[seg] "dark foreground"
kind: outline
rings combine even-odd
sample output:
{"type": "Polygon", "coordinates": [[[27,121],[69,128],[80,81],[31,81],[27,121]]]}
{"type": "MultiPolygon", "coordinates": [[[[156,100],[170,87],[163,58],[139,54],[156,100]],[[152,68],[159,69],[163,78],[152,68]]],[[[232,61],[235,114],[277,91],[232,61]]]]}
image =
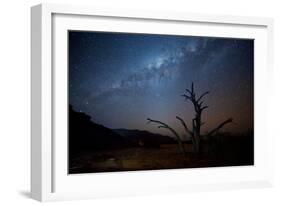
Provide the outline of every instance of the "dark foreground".
{"type": "Polygon", "coordinates": [[[196,153],[193,152],[191,142],[185,142],[184,146],[187,151],[185,156],[179,151],[177,141],[170,137],[152,133],[148,131],[121,129],[111,129],[98,124],[91,120],[90,116],[84,113],[74,111],[70,105],[69,112],[69,146],[68,144],[69,170],[69,174],[102,172],[125,171],[150,170],[205,167],[254,165],[254,145],[253,132],[251,131],[244,135],[236,135],[221,133],[201,140],[200,152],[196,153]]]}
{"type": "Polygon", "coordinates": [[[126,171],[149,170],[167,169],[190,168],[210,167],[229,166],[254,165],[254,159],[253,138],[248,136],[224,136],[220,137],[217,137],[211,141],[205,142],[202,145],[202,152],[193,154],[191,144],[185,144],[185,147],[188,152],[186,156],[179,152],[177,144],[162,144],[158,147],[140,147],[142,146],[119,149],[103,150],[91,151],[80,153],[70,157],[69,162],[69,174],[103,172],[126,171]]]}

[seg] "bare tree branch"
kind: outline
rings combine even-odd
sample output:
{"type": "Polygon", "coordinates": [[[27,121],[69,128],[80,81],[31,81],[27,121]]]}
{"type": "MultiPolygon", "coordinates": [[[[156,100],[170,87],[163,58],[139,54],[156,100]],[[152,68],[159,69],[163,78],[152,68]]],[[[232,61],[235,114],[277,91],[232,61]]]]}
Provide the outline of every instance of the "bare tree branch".
{"type": "Polygon", "coordinates": [[[197,99],[197,103],[198,102],[206,95],[210,93],[209,91],[205,92],[197,99]]]}
{"type": "Polygon", "coordinates": [[[220,124],[218,125],[220,126],[218,126],[214,129],[210,131],[207,135],[207,136],[211,136],[215,133],[219,131],[223,126],[229,123],[232,123],[234,121],[232,120],[234,119],[230,118],[226,120],[220,124]]]}
{"type": "Polygon", "coordinates": [[[196,141],[194,137],[194,133],[190,130],[188,128],[185,123],[183,119],[178,116],[175,117],[179,120],[180,120],[180,121],[184,127],[186,132],[189,134],[193,145],[197,144],[196,143],[196,141]]]}
{"type": "Polygon", "coordinates": [[[187,92],[191,95],[192,95],[192,92],[188,89],[186,89],[187,92]]]}
{"type": "Polygon", "coordinates": [[[186,100],[189,100],[187,99],[192,100],[192,97],[188,96],[184,94],[185,95],[181,95],[181,96],[185,97],[186,100]]]}
{"type": "Polygon", "coordinates": [[[186,131],[186,132],[190,134],[190,136],[193,136],[193,134],[191,130],[189,130],[183,119],[178,116],[175,117],[179,120],[180,120],[180,121],[184,127],[186,131]]]}
{"type": "MultiPolygon", "coordinates": [[[[194,84],[192,81],[191,87],[190,89],[186,89],[187,94],[182,95],[186,100],[190,100],[193,105],[195,112],[195,117],[192,122],[192,136],[194,141],[194,147],[197,152],[199,152],[200,141],[201,137],[201,127],[204,123],[201,122],[201,116],[203,111],[209,107],[207,106],[203,106],[204,101],[202,101],[203,97],[210,93],[211,92],[207,91],[201,94],[197,100],[196,95],[194,88],[194,84]]],[[[188,133],[190,134],[191,133],[187,131],[187,133],[188,133]]],[[[181,120],[182,124],[184,123],[181,120]]]]}
{"type": "Polygon", "coordinates": [[[160,121],[151,119],[149,118],[147,118],[148,122],[148,123],[152,123],[150,122],[159,124],[161,125],[157,127],[160,128],[164,128],[170,130],[175,136],[178,142],[180,149],[185,156],[186,154],[186,152],[184,146],[180,137],[176,131],[168,125],[160,121]]]}
{"type": "Polygon", "coordinates": [[[209,108],[207,107],[209,106],[205,106],[201,108],[200,107],[201,112],[205,109],[209,108]]]}
{"type": "Polygon", "coordinates": [[[164,126],[158,126],[158,128],[167,128],[164,126]]]}
{"type": "MultiPolygon", "coordinates": [[[[197,99],[196,97],[196,93],[194,89],[194,84],[192,81],[190,89],[186,89],[186,93],[182,95],[180,95],[186,99],[184,100],[189,100],[192,104],[194,108],[195,114],[194,118],[192,120],[192,129],[190,130],[185,123],[185,121],[180,117],[176,116],[176,118],[180,121],[184,128],[187,134],[190,135],[192,142],[194,151],[196,152],[200,152],[200,144],[202,135],[201,132],[201,128],[205,123],[206,122],[202,122],[202,112],[206,109],[210,107],[204,104],[203,98],[210,93],[209,91],[203,92],[197,99]]],[[[162,122],[157,120],[153,120],[148,118],[148,123],[152,122],[158,124],[158,128],[164,128],[170,130],[174,135],[177,139],[180,148],[183,152],[185,155],[185,151],[184,146],[180,137],[178,133],[172,128],[168,125],[162,122]]],[[[233,118],[230,118],[218,125],[215,129],[211,130],[207,135],[208,136],[214,135],[217,132],[223,127],[227,124],[233,122],[233,118]]]]}

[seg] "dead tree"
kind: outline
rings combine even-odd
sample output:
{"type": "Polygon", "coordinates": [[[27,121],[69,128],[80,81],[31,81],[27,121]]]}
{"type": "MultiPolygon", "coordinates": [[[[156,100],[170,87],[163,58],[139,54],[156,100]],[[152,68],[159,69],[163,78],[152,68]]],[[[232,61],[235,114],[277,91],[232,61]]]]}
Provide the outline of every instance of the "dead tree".
{"type": "Polygon", "coordinates": [[[201,131],[201,127],[204,123],[201,120],[201,116],[203,111],[209,107],[202,104],[204,103],[203,100],[202,100],[205,95],[209,94],[209,91],[205,92],[202,94],[197,98],[194,89],[194,85],[192,81],[191,89],[186,89],[187,94],[183,94],[182,96],[186,98],[184,99],[191,101],[191,102],[193,105],[195,112],[195,116],[192,121],[192,135],[191,139],[193,139],[194,150],[199,153],[200,147],[201,131]]]}
{"type": "MultiPolygon", "coordinates": [[[[186,89],[186,94],[181,95],[186,98],[185,99],[190,101],[193,105],[195,112],[195,116],[192,121],[192,132],[188,131],[187,132],[191,137],[193,144],[194,151],[199,152],[200,150],[200,141],[202,136],[201,133],[201,127],[204,123],[201,118],[202,114],[203,111],[208,108],[208,106],[204,104],[203,97],[210,93],[211,92],[207,91],[203,93],[199,96],[197,97],[195,92],[194,89],[194,85],[192,81],[191,88],[192,89],[186,89]]],[[[205,136],[211,136],[219,131],[224,125],[233,121],[232,118],[230,118],[223,122],[217,127],[210,132],[205,136]]],[[[183,123],[185,122],[182,119],[183,123]]]]}
{"type": "MultiPolygon", "coordinates": [[[[208,106],[204,104],[203,97],[210,93],[209,91],[202,93],[198,98],[194,90],[194,85],[192,81],[191,87],[190,89],[186,89],[186,94],[181,95],[186,98],[185,99],[190,101],[193,105],[195,113],[195,117],[192,120],[192,130],[190,130],[187,126],[185,122],[181,117],[177,116],[176,117],[181,123],[183,126],[186,132],[190,137],[193,145],[193,151],[196,152],[200,152],[200,143],[202,136],[201,131],[201,127],[205,124],[202,120],[201,116],[203,111],[208,108],[208,106]]],[[[183,153],[186,154],[186,152],[184,148],[184,144],[183,144],[181,139],[177,132],[172,128],[166,124],[162,122],[157,120],[153,120],[148,118],[149,123],[152,122],[159,124],[158,128],[164,128],[168,129],[174,134],[183,153]]],[[[217,133],[222,127],[229,123],[233,122],[233,118],[229,118],[220,124],[215,128],[205,135],[204,136],[210,137],[217,133]]]]}

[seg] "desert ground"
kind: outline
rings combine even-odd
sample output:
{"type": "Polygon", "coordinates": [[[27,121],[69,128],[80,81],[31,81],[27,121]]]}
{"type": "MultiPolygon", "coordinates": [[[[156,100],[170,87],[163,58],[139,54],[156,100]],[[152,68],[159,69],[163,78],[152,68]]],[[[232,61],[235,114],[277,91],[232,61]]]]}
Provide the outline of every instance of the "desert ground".
{"type": "Polygon", "coordinates": [[[216,141],[211,147],[209,142],[207,147],[203,148],[200,153],[193,153],[191,144],[184,144],[187,154],[183,155],[180,151],[177,144],[163,144],[158,147],[136,147],[120,149],[104,150],[81,153],[70,159],[69,174],[84,173],[107,172],[122,171],[153,170],[162,169],[196,168],[203,167],[233,166],[254,165],[253,150],[253,139],[249,137],[244,136],[242,137],[225,137],[220,142],[216,141]]]}

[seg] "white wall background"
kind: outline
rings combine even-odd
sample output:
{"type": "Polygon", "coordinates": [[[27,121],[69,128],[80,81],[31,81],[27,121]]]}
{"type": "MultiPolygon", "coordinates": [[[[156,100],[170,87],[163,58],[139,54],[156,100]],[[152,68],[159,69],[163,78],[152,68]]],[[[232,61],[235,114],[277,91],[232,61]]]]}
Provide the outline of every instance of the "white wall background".
{"type": "MultiPolygon", "coordinates": [[[[9,0],[1,2],[0,23],[0,122],[0,205],[38,205],[39,203],[29,198],[30,164],[30,64],[30,6],[46,1],[26,0],[9,0]]],[[[275,0],[263,0],[259,1],[241,0],[195,0],[191,1],[187,0],[118,0],[105,0],[101,1],[93,0],[59,0],[55,1],[47,1],[54,3],[66,3],[99,6],[97,5],[113,7],[131,8],[143,10],[147,9],[163,11],[173,11],[199,13],[273,17],[275,21],[274,41],[275,75],[275,99],[274,115],[272,115],[272,127],[275,131],[276,136],[275,141],[275,177],[276,187],[268,189],[248,189],[232,191],[223,191],[168,195],[164,195],[88,200],[69,202],[48,203],[46,204],[75,205],[79,204],[86,205],[121,205],[126,206],[137,205],[190,205],[194,206],[199,205],[236,205],[281,205],[281,183],[280,179],[281,169],[281,133],[279,127],[281,112],[279,107],[281,104],[281,64],[279,60],[281,57],[281,15],[279,1],[275,0]]]]}

